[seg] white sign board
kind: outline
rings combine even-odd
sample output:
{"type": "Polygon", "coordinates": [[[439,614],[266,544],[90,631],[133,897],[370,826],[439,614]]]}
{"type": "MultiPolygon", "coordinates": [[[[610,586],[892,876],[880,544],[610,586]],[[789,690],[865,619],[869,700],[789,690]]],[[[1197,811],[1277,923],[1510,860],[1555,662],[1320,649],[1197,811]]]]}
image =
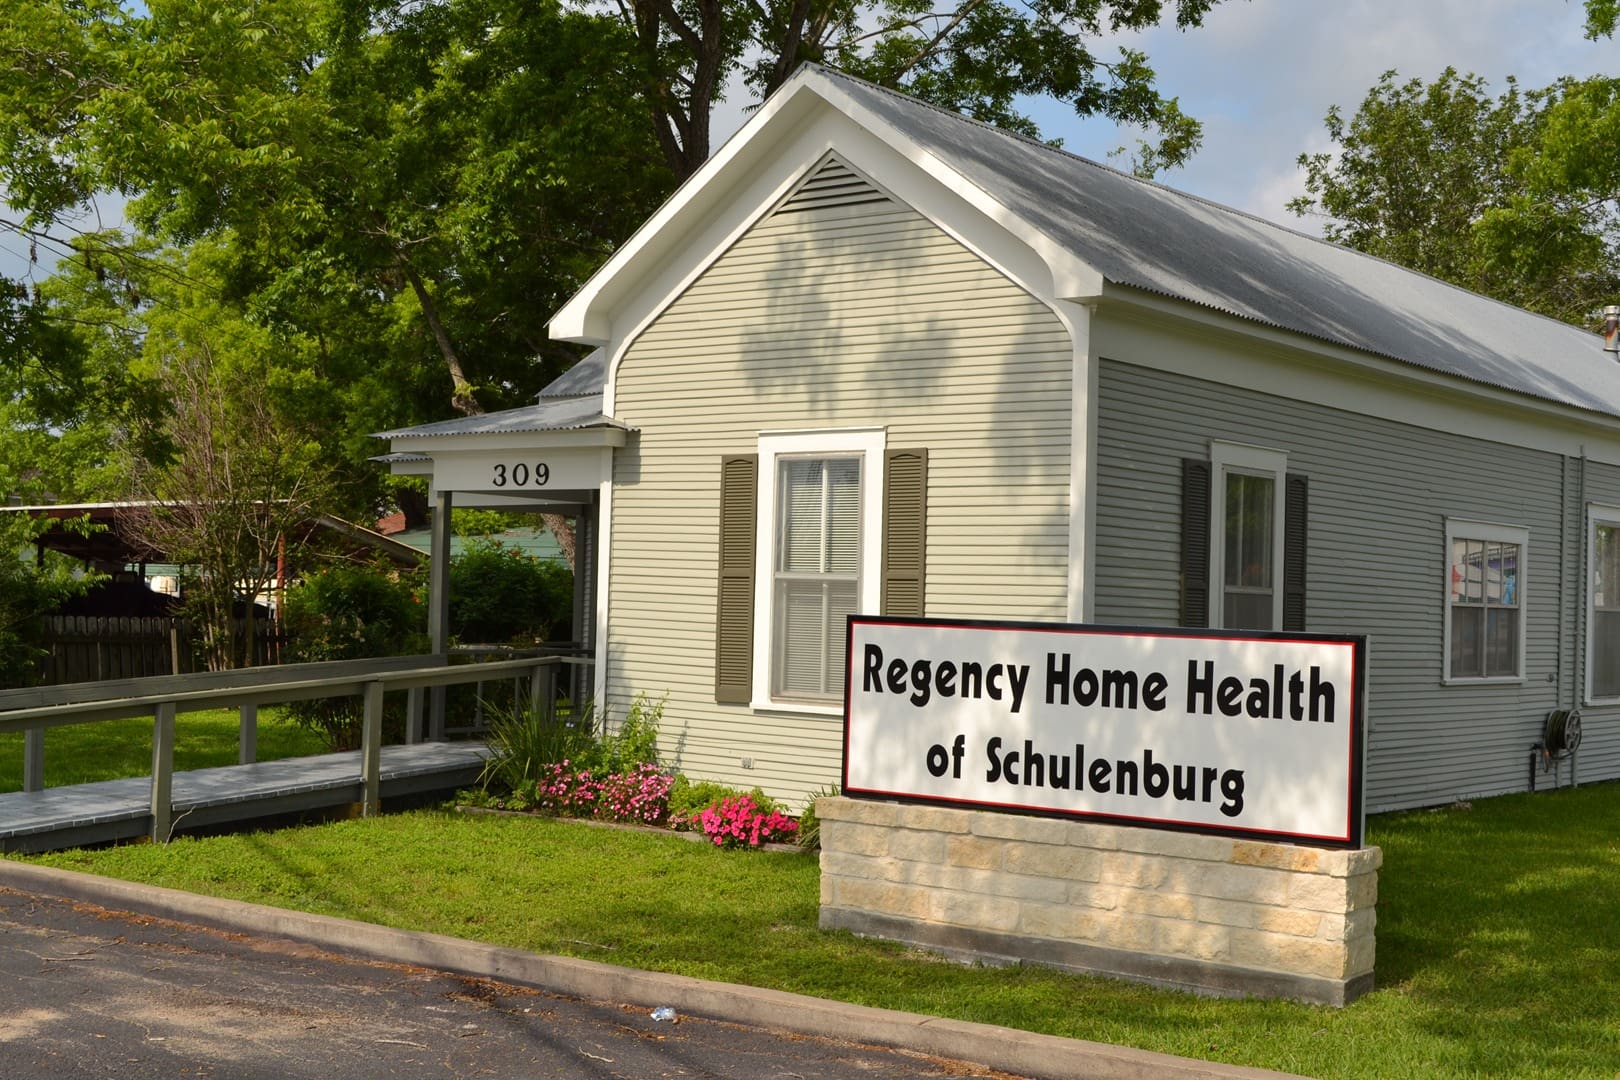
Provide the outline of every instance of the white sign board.
{"type": "Polygon", "coordinates": [[[611,465],[611,450],[599,447],[569,447],[524,451],[465,451],[441,452],[435,456],[433,479],[434,489],[444,491],[474,491],[508,495],[543,495],[550,492],[593,490],[608,476],[611,465]]]}
{"type": "Polygon", "coordinates": [[[1125,629],[1077,625],[969,622],[853,616],[848,628],[843,792],[847,795],[906,799],[1350,847],[1361,847],[1365,638],[1244,632],[1125,629]]]}

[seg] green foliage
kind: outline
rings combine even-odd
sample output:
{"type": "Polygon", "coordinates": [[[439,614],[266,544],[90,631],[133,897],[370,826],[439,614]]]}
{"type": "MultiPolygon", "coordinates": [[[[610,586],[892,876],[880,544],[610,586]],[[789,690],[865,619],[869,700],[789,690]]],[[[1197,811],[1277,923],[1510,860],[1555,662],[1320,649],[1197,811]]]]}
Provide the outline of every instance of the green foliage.
{"type": "Polygon", "coordinates": [[[1585,26],[1586,38],[1596,41],[1601,37],[1613,37],[1616,29],[1620,24],[1620,0],[1585,0],[1587,17],[1585,26]]]}
{"type": "MultiPolygon", "coordinates": [[[[54,524],[10,515],[0,521],[0,687],[18,687],[37,683],[45,653],[37,644],[43,637],[42,618],[68,599],[82,594],[103,578],[82,574],[71,561],[49,552],[42,567],[36,561],[32,539],[54,524]]],[[[56,523],[54,527],[83,530],[87,524],[71,522],[56,523]]]]}
{"type": "MultiPolygon", "coordinates": [[[[289,662],[310,662],[423,653],[429,648],[420,574],[406,573],[384,563],[368,565],[338,564],[310,575],[288,591],[282,616],[288,639],[289,662]]],[[[286,709],[292,720],[324,735],[333,749],[348,749],[359,745],[362,716],[361,703],[354,699],[326,698],[291,703],[286,709]]],[[[384,722],[393,726],[400,722],[397,703],[391,703],[384,722]]]]}
{"type": "Polygon", "coordinates": [[[632,771],[637,765],[658,765],[658,730],[667,696],[649,704],[645,694],[637,694],[623,720],[616,724],[590,706],[576,714],[555,709],[497,711],[490,725],[489,744],[493,754],[480,779],[484,787],[496,782],[514,793],[539,781],[547,767],[567,761],[576,771],[588,771],[599,776],[632,771]]]}
{"type": "Polygon", "coordinates": [[[833,785],[817,789],[806,797],[805,808],[798,818],[797,842],[803,850],[813,852],[821,849],[820,822],[815,810],[816,801],[820,798],[841,795],[841,785],[833,785]]]}
{"type": "Polygon", "coordinates": [[[738,798],[745,795],[751,797],[757,809],[765,814],[783,812],[783,804],[766,796],[760,788],[743,789],[708,780],[694,780],[680,773],[676,778],[669,795],[669,814],[672,825],[681,828],[695,829],[698,816],[705,810],[718,806],[725,800],[738,798]]]}
{"type": "Polygon", "coordinates": [[[534,643],[567,639],[572,624],[573,606],[573,578],[567,566],[540,560],[488,538],[474,538],[451,564],[450,625],[452,634],[464,643],[534,643]]]}
{"type": "Polygon", "coordinates": [[[1620,173],[1610,148],[1620,125],[1612,79],[1564,80],[1542,90],[1521,91],[1510,78],[1506,91],[1494,98],[1485,79],[1448,69],[1431,84],[1386,72],[1348,121],[1335,106],[1325,118],[1339,152],[1300,156],[1308,194],[1288,204],[1296,215],[1323,215],[1325,237],[1502,300],[1576,324],[1587,324],[1590,313],[1620,294],[1615,203],[1620,194],[1620,173]]]}

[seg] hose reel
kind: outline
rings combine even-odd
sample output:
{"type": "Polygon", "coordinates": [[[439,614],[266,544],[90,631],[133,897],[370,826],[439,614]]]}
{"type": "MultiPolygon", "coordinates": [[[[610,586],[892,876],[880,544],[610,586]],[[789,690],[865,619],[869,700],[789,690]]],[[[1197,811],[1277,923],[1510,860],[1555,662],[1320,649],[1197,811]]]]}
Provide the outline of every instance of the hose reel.
{"type": "MultiPolygon", "coordinates": [[[[1564,759],[1573,757],[1580,744],[1582,737],[1580,713],[1572,708],[1549,711],[1544,726],[1542,740],[1531,747],[1530,766],[1530,790],[1535,792],[1538,760],[1542,771],[1551,771],[1555,773],[1555,786],[1557,782],[1556,770],[1564,759]]],[[[1572,762],[1570,780],[1574,781],[1574,766],[1572,762]]]]}

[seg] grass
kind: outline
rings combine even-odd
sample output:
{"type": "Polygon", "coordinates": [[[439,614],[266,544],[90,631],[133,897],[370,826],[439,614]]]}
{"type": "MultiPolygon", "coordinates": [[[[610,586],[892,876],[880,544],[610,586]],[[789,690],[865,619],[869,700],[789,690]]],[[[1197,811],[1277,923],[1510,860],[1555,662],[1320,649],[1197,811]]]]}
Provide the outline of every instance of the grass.
{"type": "Polygon", "coordinates": [[[289,830],[47,855],[39,862],[205,893],[626,965],[1324,1077],[1620,1077],[1620,936],[1614,911],[1620,883],[1620,785],[1611,784],[1374,818],[1369,831],[1386,856],[1380,880],[1377,991],[1343,1009],[1254,1000],[1221,1000],[1033,969],[993,969],[948,963],[905,948],[817,930],[818,870],[815,860],[794,854],[722,852],[672,836],[591,828],[567,822],[426,811],[289,830]]]}
{"type": "MultiPolygon", "coordinates": [[[[45,782],[47,787],[151,775],[153,720],[139,718],[48,729],[45,739],[45,782]]],[[[181,713],[176,719],[175,769],[181,771],[238,763],[239,715],[234,709],[181,713]]],[[[257,736],[257,759],[263,761],[329,752],[323,737],[280,718],[276,710],[261,710],[257,736]]],[[[21,791],[23,784],[23,734],[0,734],[0,792],[21,791]]]]}

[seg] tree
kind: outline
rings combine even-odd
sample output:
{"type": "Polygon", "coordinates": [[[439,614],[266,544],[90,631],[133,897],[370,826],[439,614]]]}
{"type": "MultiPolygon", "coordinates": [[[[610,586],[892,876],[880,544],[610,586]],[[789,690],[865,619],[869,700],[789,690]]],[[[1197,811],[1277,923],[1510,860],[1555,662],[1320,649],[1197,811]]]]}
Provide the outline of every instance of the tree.
{"type": "Polygon", "coordinates": [[[173,561],[184,567],[184,603],[201,627],[210,669],[253,665],[255,656],[255,598],[269,590],[286,558],[295,557],[308,522],[330,498],[329,477],[316,440],[275,406],[288,396],[267,359],[277,346],[270,333],[241,321],[229,309],[200,303],[150,319],[142,357],[171,402],[161,430],[145,443],[151,449],[128,462],[135,502],[123,515],[154,557],[173,561]],[[240,628],[235,613],[244,610],[240,628]]]}
{"type": "MultiPolygon", "coordinates": [[[[1098,115],[1159,130],[1161,141],[1143,154],[1154,166],[1179,164],[1198,147],[1200,126],[1153,88],[1154,74],[1140,50],[1122,49],[1117,60],[1107,61],[1092,52],[1089,43],[1105,32],[1156,26],[1166,5],[1160,0],[1034,0],[1017,4],[996,0],[960,0],[937,9],[923,0],[882,0],[869,4],[848,0],[617,0],[620,20],[636,35],[652,126],[669,169],[678,181],[690,176],[711,154],[711,115],[729,77],[737,74],[756,100],[780,87],[804,61],[816,61],[994,124],[1034,136],[1037,128],[1017,107],[1020,96],[1049,96],[1069,103],[1080,116],[1098,115]]],[[[1176,24],[1183,30],[1197,26],[1218,0],[1175,0],[1176,24]]]]}
{"type": "Polygon", "coordinates": [[[1348,122],[1335,106],[1325,120],[1338,152],[1301,156],[1308,194],[1289,203],[1294,214],[1324,216],[1325,237],[1508,302],[1579,324],[1616,292],[1613,199],[1620,186],[1599,192],[1605,162],[1575,152],[1589,141],[1573,137],[1569,129],[1589,124],[1594,103],[1613,101],[1609,80],[1565,80],[1541,90],[1522,92],[1512,80],[1500,97],[1493,97],[1485,79],[1448,69],[1430,85],[1386,72],[1348,122]]]}
{"type": "Polygon", "coordinates": [[[45,654],[38,644],[44,637],[40,625],[45,615],[58,607],[63,601],[82,594],[100,579],[78,573],[70,560],[48,552],[36,562],[32,542],[47,528],[58,527],[78,531],[88,528],[87,522],[43,522],[13,514],[0,520],[0,687],[26,686],[38,682],[40,662],[45,654]]]}

